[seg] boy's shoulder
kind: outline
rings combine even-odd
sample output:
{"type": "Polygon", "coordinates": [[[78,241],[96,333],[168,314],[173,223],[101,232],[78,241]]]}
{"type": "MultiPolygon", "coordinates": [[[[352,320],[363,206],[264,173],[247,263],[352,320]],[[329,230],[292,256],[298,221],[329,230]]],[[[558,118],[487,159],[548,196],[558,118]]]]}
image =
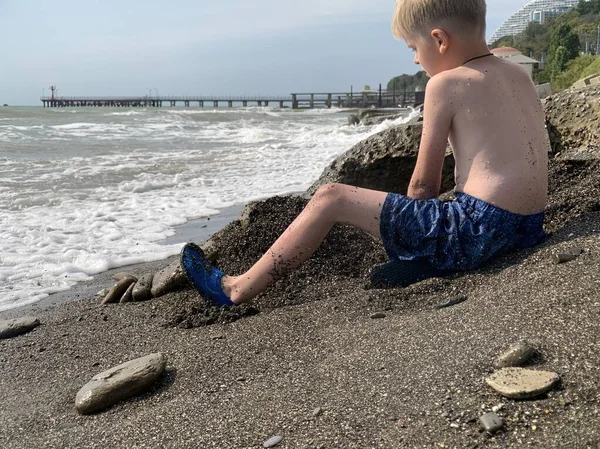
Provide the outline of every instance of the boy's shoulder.
{"type": "Polygon", "coordinates": [[[494,89],[497,85],[496,81],[500,78],[507,79],[512,79],[517,82],[531,82],[530,78],[526,71],[519,65],[493,57],[488,61],[481,64],[475,69],[464,65],[438,73],[430,79],[426,86],[426,90],[427,94],[433,97],[442,96],[446,99],[452,99],[453,97],[464,98],[465,95],[473,93],[475,87],[494,83],[494,89]]]}

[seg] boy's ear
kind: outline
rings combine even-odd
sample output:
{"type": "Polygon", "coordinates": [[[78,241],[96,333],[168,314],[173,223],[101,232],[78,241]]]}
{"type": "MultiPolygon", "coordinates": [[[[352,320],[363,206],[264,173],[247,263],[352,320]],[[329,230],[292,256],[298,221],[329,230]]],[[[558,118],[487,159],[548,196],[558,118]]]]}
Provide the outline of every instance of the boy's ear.
{"type": "Polygon", "coordinates": [[[448,50],[449,44],[450,39],[448,33],[442,29],[436,28],[431,31],[430,36],[433,38],[437,45],[440,53],[444,53],[448,50]]]}

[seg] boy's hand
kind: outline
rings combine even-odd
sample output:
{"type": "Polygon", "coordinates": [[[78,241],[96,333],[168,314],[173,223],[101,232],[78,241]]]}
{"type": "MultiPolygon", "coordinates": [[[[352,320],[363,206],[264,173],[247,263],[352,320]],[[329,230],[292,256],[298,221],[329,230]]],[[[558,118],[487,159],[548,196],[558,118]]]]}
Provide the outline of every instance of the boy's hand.
{"type": "Polygon", "coordinates": [[[408,189],[407,196],[416,199],[427,199],[436,198],[439,194],[443,166],[449,133],[454,112],[455,105],[452,99],[455,95],[453,91],[454,88],[452,78],[442,71],[441,73],[431,78],[426,87],[423,122],[423,130],[416,165],[408,189]]]}

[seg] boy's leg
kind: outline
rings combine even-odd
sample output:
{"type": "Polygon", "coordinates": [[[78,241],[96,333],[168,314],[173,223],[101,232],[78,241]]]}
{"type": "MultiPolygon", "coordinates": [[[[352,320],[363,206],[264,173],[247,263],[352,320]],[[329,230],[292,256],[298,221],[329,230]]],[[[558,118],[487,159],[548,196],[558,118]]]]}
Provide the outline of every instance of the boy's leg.
{"type": "Polygon", "coordinates": [[[302,264],[315,252],[334,224],[339,223],[351,225],[360,228],[376,237],[380,238],[379,224],[381,212],[387,193],[340,184],[328,184],[319,188],[305,208],[263,256],[245,273],[239,276],[224,276],[222,283],[224,292],[235,303],[245,302],[264,291],[271,282],[302,264]]]}

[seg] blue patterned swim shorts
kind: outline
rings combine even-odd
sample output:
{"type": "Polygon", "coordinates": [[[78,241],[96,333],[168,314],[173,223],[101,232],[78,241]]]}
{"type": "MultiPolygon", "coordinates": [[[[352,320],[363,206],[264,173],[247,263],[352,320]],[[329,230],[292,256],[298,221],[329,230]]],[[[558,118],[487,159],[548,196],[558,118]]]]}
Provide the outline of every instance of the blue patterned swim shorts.
{"type": "Polygon", "coordinates": [[[385,250],[391,260],[426,260],[434,267],[441,270],[466,270],[475,268],[495,255],[517,249],[531,247],[541,242],[546,238],[543,229],[544,213],[522,215],[513,213],[461,192],[456,192],[456,201],[442,201],[437,199],[423,200],[415,200],[400,194],[388,193],[381,212],[380,231],[385,250]]]}

